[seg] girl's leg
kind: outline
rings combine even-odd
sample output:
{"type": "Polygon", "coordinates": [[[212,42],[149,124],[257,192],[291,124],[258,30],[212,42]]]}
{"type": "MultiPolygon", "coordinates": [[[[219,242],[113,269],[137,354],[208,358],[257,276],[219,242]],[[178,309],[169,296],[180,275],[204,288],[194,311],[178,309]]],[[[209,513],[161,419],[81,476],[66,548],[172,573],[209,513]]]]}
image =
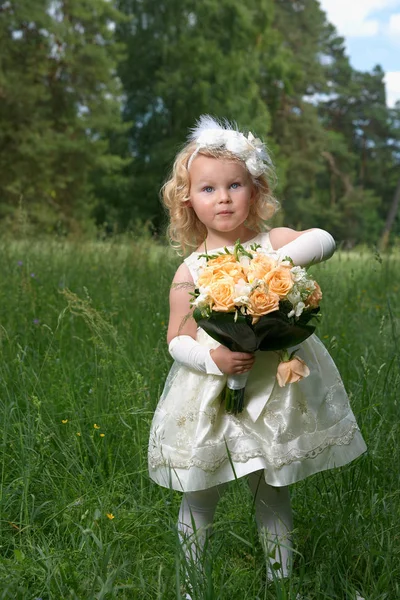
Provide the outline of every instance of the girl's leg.
{"type": "Polygon", "coordinates": [[[207,540],[211,532],[212,524],[217,504],[223,492],[225,485],[221,485],[196,492],[184,493],[180,509],[178,521],[178,530],[181,541],[185,551],[186,558],[188,563],[201,563],[203,550],[207,540]]]}
{"type": "Polygon", "coordinates": [[[263,471],[258,471],[249,475],[249,485],[254,497],[257,524],[261,540],[269,562],[267,571],[269,580],[275,577],[287,577],[290,573],[292,558],[291,534],[293,527],[292,514],[288,487],[273,487],[265,483],[263,471]]]}

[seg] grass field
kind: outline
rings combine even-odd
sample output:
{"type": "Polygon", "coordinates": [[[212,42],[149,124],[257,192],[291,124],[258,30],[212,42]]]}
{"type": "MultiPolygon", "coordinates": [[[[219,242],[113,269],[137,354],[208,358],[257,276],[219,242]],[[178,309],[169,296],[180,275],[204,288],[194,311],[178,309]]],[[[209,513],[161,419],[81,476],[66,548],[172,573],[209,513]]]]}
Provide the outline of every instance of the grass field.
{"type": "MultiPolygon", "coordinates": [[[[1,246],[2,283],[0,287],[0,393],[2,428],[1,461],[0,599],[43,600],[141,599],[180,599],[180,552],[175,526],[181,495],[155,486],[147,475],[147,442],[152,415],[171,362],[165,342],[169,283],[178,261],[171,252],[146,240],[82,245],[17,243],[1,246]]],[[[368,454],[342,469],[318,474],[292,487],[296,552],[294,573],[290,580],[266,585],[263,553],[257,537],[249,492],[244,482],[233,483],[218,508],[206,582],[196,593],[196,600],[295,599],[298,593],[305,599],[354,599],[355,589],[367,600],[398,600],[400,596],[400,424],[400,257],[379,257],[367,254],[358,256],[336,255],[331,261],[312,269],[324,289],[323,316],[318,333],[337,363],[347,387],[355,414],[369,448],[368,454]]]]}

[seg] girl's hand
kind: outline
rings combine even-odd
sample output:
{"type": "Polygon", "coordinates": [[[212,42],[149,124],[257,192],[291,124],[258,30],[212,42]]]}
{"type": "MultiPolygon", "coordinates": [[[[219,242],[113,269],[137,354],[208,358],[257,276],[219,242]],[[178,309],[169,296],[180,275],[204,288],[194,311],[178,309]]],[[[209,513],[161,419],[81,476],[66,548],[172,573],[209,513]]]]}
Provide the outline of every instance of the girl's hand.
{"type": "Polygon", "coordinates": [[[226,374],[240,374],[249,371],[253,366],[255,359],[255,355],[250,353],[233,352],[221,344],[218,348],[210,351],[210,355],[215,363],[222,372],[226,374]]]}

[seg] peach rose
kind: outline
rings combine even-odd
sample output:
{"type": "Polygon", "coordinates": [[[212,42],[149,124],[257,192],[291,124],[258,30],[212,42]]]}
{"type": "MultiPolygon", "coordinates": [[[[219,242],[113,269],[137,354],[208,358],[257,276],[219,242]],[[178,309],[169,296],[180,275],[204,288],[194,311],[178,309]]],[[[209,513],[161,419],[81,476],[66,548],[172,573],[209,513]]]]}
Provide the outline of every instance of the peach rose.
{"type": "Polygon", "coordinates": [[[197,281],[197,286],[200,287],[208,287],[211,283],[213,279],[214,272],[212,268],[204,268],[199,277],[197,281]]]}
{"type": "Polygon", "coordinates": [[[216,257],[217,258],[210,259],[207,263],[207,267],[220,267],[230,263],[237,264],[237,262],[234,255],[230,254],[223,254],[216,257]]]}
{"type": "Polygon", "coordinates": [[[308,307],[313,308],[317,308],[322,298],[322,292],[320,287],[317,282],[313,282],[315,283],[315,289],[305,301],[305,305],[308,307]]]}
{"type": "Polygon", "coordinates": [[[247,309],[249,314],[253,315],[252,324],[256,323],[260,317],[265,315],[278,309],[279,307],[279,296],[272,292],[267,292],[265,288],[261,287],[257,287],[252,293],[249,298],[249,303],[247,309]]]}
{"type": "Polygon", "coordinates": [[[212,307],[212,310],[224,312],[228,312],[234,310],[234,303],[233,299],[234,293],[234,285],[232,280],[227,278],[226,280],[222,279],[222,280],[212,282],[209,288],[209,293],[214,303],[212,307]]]}
{"type": "Polygon", "coordinates": [[[235,283],[237,283],[246,276],[241,266],[237,263],[236,263],[232,265],[228,264],[222,268],[221,273],[225,274],[233,279],[235,283]]]}
{"type": "Polygon", "coordinates": [[[271,271],[265,276],[265,281],[267,284],[270,291],[278,294],[280,298],[284,297],[289,293],[293,286],[293,282],[290,270],[290,267],[282,266],[275,268],[271,271]]]}
{"type": "Polygon", "coordinates": [[[310,374],[309,368],[303,360],[297,357],[295,357],[290,360],[279,363],[277,371],[277,378],[279,386],[282,387],[289,383],[294,383],[299,381],[306,377],[310,374]]]}
{"type": "Polygon", "coordinates": [[[216,258],[209,260],[206,266],[199,276],[198,281],[199,286],[207,287],[212,283],[224,278],[228,277],[232,278],[235,283],[238,283],[240,279],[244,278],[245,274],[242,267],[235,259],[234,255],[221,255],[216,258]]]}
{"type": "Polygon", "coordinates": [[[241,268],[234,265],[230,269],[227,264],[226,268],[216,270],[215,268],[208,269],[206,268],[200,275],[197,281],[197,285],[200,287],[209,287],[211,284],[216,283],[222,280],[230,280],[234,283],[238,283],[245,276],[241,268]]]}
{"type": "Polygon", "coordinates": [[[258,254],[253,258],[248,267],[247,272],[248,281],[251,283],[256,279],[264,279],[267,274],[275,267],[276,262],[271,258],[262,254],[258,254]]]}

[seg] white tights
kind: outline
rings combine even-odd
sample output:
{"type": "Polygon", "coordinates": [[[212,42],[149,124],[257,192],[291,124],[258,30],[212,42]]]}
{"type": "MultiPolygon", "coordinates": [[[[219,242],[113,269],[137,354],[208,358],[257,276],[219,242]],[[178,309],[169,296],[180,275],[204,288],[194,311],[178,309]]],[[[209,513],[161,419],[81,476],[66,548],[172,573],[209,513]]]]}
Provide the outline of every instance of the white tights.
{"type": "MultiPolygon", "coordinates": [[[[292,555],[290,535],[293,527],[289,493],[288,487],[275,488],[265,483],[263,471],[253,472],[248,477],[248,482],[254,497],[256,521],[262,543],[267,559],[267,573],[269,578],[289,576],[292,555]]],[[[197,563],[201,562],[204,547],[211,532],[212,524],[217,504],[227,484],[224,484],[201,491],[184,493],[179,513],[178,528],[181,541],[184,547],[187,561],[197,563]]]]}

